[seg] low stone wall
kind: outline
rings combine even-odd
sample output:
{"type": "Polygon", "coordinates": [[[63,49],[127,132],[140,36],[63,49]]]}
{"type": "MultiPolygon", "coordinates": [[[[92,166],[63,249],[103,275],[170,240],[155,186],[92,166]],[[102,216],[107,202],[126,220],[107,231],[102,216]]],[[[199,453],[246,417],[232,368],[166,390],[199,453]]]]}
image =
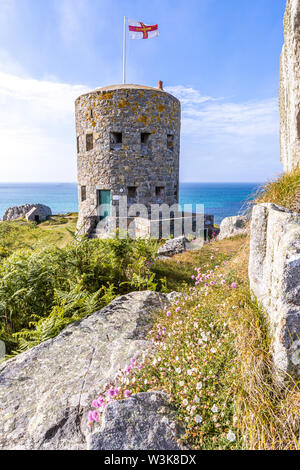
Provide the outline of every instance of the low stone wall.
{"type": "Polygon", "coordinates": [[[261,204],[255,206],[252,213],[249,270],[250,287],[253,292],[268,314],[271,332],[273,339],[272,343],[274,363],[277,371],[284,371],[290,373],[295,373],[300,376],[300,215],[273,204],[261,204]]]}

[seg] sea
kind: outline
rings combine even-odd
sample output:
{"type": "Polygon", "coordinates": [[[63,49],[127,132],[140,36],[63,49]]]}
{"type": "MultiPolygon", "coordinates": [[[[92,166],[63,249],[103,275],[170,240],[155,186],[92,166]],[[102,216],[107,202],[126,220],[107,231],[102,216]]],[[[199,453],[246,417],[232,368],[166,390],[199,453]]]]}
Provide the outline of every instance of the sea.
{"type": "MultiPolygon", "coordinates": [[[[234,216],[239,214],[245,209],[245,205],[252,199],[261,186],[261,183],[180,183],[180,203],[182,206],[186,204],[192,204],[195,210],[197,204],[204,204],[204,212],[215,216],[215,223],[219,225],[225,217],[234,216]]],[[[18,205],[39,203],[47,205],[51,208],[53,214],[61,214],[78,211],[77,183],[0,183],[0,218],[2,218],[6,209],[18,205]]]]}

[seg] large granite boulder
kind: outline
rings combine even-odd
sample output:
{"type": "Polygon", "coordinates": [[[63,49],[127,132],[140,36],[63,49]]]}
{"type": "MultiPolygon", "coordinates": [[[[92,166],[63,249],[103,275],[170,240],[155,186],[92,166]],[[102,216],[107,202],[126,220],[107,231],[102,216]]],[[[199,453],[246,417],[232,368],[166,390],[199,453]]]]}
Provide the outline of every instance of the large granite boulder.
{"type": "Polygon", "coordinates": [[[243,235],[248,233],[248,228],[247,228],[249,220],[246,216],[237,216],[233,217],[229,217],[222,220],[220,227],[220,232],[217,239],[221,240],[239,235],[243,235]]]}
{"type": "Polygon", "coordinates": [[[39,221],[46,220],[47,217],[52,215],[51,209],[47,206],[40,204],[26,204],[26,205],[11,207],[6,210],[3,217],[3,221],[14,220],[20,218],[25,218],[30,221],[39,221]]]}
{"type": "Polygon", "coordinates": [[[286,10],[284,20],[284,32],[285,40],[281,57],[280,82],[279,101],[280,99],[281,131],[281,159],[285,172],[289,172],[298,165],[300,165],[300,68],[300,0],[287,0],[286,10]]]}
{"type": "Polygon", "coordinates": [[[300,215],[274,204],[260,204],[255,206],[252,213],[250,247],[249,274],[251,289],[268,314],[272,338],[273,356],[277,371],[294,372],[300,376],[300,234],[300,215]]]}
{"type": "Polygon", "coordinates": [[[159,248],[158,253],[159,258],[167,257],[171,257],[175,255],[175,254],[179,254],[185,252],[186,250],[186,245],[187,241],[184,235],[180,237],[176,238],[168,240],[167,240],[163,246],[159,248]]]}
{"type": "Polygon", "coordinates": [[[89,436],[88,441],[88,450],[182,450],[182,447],[177,441],[185,432],[183,427],[179,425],[169,404],[167,395],[161,392],[151,392],[147,393],[140,393],[125,400],[112,402],[106,408],[103,414],[101,428],[89,436]]]}
{"type": "MultiPolygon", "coordinates": [[[[87,417],[92,401],[105,391],[106,385],[122,370],[129,364],[132,357],[137,358],[152,346],[146,339],[147,332],[151,329],[154,312],[168,302],[168,296],[147,291],[132,293],[114,300],[111,304],[100,311],[66,328],[56,337],[0,365],[0,449],[87,449],[87,437],[91,431],[87,423],[87,417]]],[[[139,442],[147,442],[147,436],[139,436],[139,442]]],[[[144,433],[149,431],[146,424],[144,433]]]]}

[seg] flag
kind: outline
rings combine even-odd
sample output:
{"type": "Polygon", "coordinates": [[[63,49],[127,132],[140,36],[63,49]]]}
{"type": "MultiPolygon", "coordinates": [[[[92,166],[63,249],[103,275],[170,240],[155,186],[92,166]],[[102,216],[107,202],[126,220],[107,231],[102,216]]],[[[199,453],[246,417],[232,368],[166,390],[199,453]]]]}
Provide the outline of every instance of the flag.
{"type": "Polygon", "coordinates": [[[129,33],[130,39],[144,39],[153,38],[159,36],[159,32],[158,25],[147,25],[142,22],[140,22],[132,20],[128,20],[129,28],[129,33]]]}

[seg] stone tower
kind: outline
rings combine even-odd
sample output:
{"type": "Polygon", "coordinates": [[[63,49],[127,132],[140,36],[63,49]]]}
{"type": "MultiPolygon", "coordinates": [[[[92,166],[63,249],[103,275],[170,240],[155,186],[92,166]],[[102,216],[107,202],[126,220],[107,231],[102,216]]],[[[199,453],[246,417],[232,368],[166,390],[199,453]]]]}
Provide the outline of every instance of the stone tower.
{"type": "Polygon", "coordinates": [[[78,229],[89,233],[100,219],[97,209],[100,203],[106,203],[117,206],[120,196],[127,196],[129,205],[136,203],[145,205],[149,210],[152,204],[164,203],[172,205],[178,202],[181,107],[178,99],[164,91],[160,81],[159,88],[154,88],[137,85],[115,85],[102,88],[81,96],[75,101],[78,163],[78,184],[79,212],[78,229]]]}

